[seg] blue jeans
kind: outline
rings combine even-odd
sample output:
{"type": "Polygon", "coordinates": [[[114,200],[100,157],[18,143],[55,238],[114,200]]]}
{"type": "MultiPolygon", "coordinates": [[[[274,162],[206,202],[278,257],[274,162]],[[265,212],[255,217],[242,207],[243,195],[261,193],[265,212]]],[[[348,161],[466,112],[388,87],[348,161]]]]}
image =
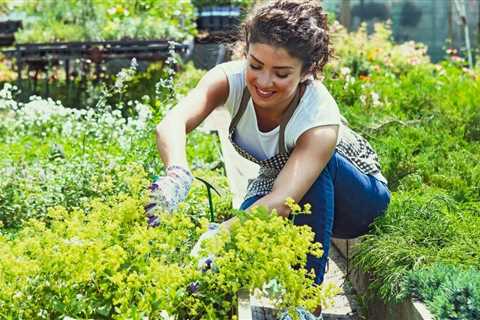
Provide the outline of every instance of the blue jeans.
{"type": "MultiPolygon", "coordinates": [[[[358,237],[367,233],[370,225],[376,218],[384,213],[390,201],[390,192],[385,184],[372,176],[363,173],[341,154],[335,152],[323,171],[298,204],[310,203],[312,207],[312,214],[296,216],[294,220],[295,225],[309,225],[315,234],[315,241],[322,244],[324,252],[322,257],[307,256],[306,270],[314,269],[316,276],[315,282],[319,284],[323,282],[330,244],[331,237],[346,239],[358,237]]],[[[240,207],[241,211],[246,209],[263,196],[254,196],[245,200],[240,207]]]]}

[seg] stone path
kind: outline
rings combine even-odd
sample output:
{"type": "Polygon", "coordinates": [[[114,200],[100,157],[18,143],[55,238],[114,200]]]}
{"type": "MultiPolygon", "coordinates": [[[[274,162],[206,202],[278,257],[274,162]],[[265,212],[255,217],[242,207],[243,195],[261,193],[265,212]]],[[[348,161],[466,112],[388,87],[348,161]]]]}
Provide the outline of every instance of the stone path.
{"type": "MultiPolygon", "coordinates": [[[[228,126],[230,122],[230,117],[227,110],[223,108],[217,108],[203,123],[201,129],[208,131],[217,131],[220,139],[223,160],[233,197],[233,206],[239,208],[246,190],[248,179],[255,177],[258,171],[258,166],[240,156],[234,149],[228,140],[228,126]]],[[[351,288],[345,280],[345,276],[347,268],[347,262],[334,245],[332,245],[329,255],[330,258],[328,271],[325,276],[325,283],[333,283],[337,286],[342,289],[341,293],[334,297],[334,301],[333,306],[323,311],[325,320],[332,320],[341,319],[356,320],[360,319],[357,313],[358,307],[353,290],[351,288]]],[[[250,319],[268,319],[268,302],[263,301],[259,301],[252,296],[250,302],[254,309],[256,317],[250,319]]]]}

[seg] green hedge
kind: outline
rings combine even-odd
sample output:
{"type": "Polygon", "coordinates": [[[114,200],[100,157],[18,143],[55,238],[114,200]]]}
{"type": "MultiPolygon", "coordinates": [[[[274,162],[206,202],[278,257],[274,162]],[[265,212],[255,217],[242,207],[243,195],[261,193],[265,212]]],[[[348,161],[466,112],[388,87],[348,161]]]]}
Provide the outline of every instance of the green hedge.
{"type": "Polygon", "coordinates": [[[183,40],[195,34],[194,13],[193,7],[189,0],[168,0],[156,1],[142,0],[133,2],[121,0],[108,1],[102,0],[87,0],[83,1],[69,0],[56,1],[52,0],[33,0],[17,3],[14,7],[14,12],[26,16],[23,20],[23,28],[15,34],[16,41],[22,43],[37,43],[41,42],[105,40],[140,39],[168,39],[183,40]]]}

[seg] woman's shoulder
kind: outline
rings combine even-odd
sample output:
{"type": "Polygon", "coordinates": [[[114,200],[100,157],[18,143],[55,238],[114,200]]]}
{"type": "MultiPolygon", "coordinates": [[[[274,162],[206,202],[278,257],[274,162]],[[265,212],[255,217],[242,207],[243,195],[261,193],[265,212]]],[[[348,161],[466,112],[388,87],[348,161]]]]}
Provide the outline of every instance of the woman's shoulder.
{"type": "Polygon", "coordinates": [[[286,129],[286,138],[287,148],[290,148],[296,145],[296,141],[301,134],[311,128],[328,125],[340,125],[341,122],[339,109],[335,101],[328,90],[321,81],[314,80],[310,82],[307,86],[305,93],[297,109],[288,123],[286,129]]]}
{"type": "Polygon", "coordinates": [[[311,81],[310,85],[312,89],[312,99],[317,102],[322,106],[328,105],[332,105],[336,106],[336,102],[335,100],[329,91],[323,83],[319,80],[314,80],[312,81],[311,81]]]}
{"type": "Polygon", "coordinates": [[[234,60],[217,65],[215,68],[218,68],[224,71],[226,75],[228,80],[229,90],[229,94],[226,101],[224,105],[230,113],[232,115],[236,113],[241,100],[242,95],[245,85],[245,70],[246,60],[234,60]]]}
{"type": "Polygon", "coordinates": [[[304,96],[302,98],[300,107],[297,114],[302,114],[306,116],[312,117],[316,117],[318,113],[324,114],[325,112],[329,112],[338,113],[338,107],[336,102],[328,90],[322,82],[318,80],[313,80],[308,83],[304,96]]]}
{"type": "Polygon", "coordinates": [[[217,65],[215,68],[219,68],[223,70],[227,75],[228,76],[239,75],[243,75],[245,71],[246,61],[246,60],[241,59],[243,60],[235,60],[222,63],[217,65]]]}

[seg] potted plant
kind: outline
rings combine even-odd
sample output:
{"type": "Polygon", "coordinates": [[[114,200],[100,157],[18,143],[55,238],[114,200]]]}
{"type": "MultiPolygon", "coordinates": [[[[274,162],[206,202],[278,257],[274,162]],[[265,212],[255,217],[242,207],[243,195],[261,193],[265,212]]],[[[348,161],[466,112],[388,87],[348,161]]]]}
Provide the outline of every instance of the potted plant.
{"type": "Polygon", "coordinates": [[[254,0],[193,0],[192,2],[197,10],[197,28],[202,31],[228,31],[238,27],[242,13],[246,11],[252,4],[254,0]]]}

